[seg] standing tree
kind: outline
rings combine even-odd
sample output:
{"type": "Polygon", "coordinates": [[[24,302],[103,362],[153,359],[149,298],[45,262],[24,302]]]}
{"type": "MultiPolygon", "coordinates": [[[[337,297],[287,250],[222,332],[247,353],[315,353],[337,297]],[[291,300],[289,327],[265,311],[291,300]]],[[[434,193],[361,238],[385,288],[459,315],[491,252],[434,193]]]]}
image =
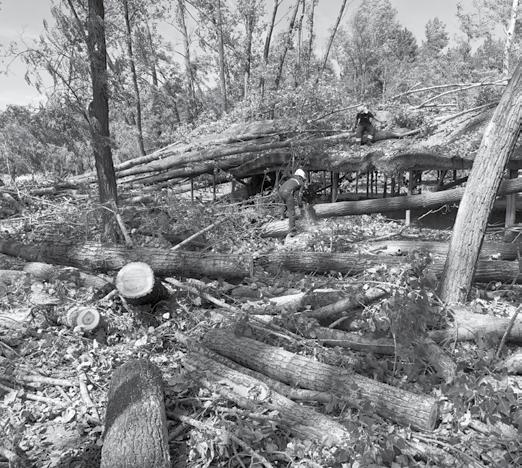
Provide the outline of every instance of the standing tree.
{"type": "Polygon", "coordinates": [[[267,33],[264,45],[263,52],[263,61],[264,69],[261,75],[260,84],[259,83],[261,100],[262,103],[264,99],[265,85],[265,77],[268,68],[270,47],[273,32],[275,25],[275,21],[277,14],[278,9],[282,1],[283,0],[274,0],[274,4],[272,12],[270,24],[267,33]]]}
{"type": "Polygon", "coordinates": [[[329,54],[339,25],[343,15],[346,6],[347,0],[343,0],[343,2],[341,5],[336,22],[332,30],[330,37],[319,73],[317,77],[317,82],[319,79],[321,74],[323,73],[327,63],[329,54]]]}
{"type": "Polygon", "coordinates": [[[465,301],[470,289],[477,261],[487,225],[488,217],[493,206],[496,194],[501,181],[504,168],[511,155],[520,134],[522,117],[522,62],[519,63],[501,99],[485,132],[470,174],[465,192],[460,204],[451,239],[440,287],[440,298],[447,303],[453,303],[465,301]]]}
{"type": "Polygon", "coordinates": [[[123,14],[125,22],[125,35],[127,51],[131,74],[134,92],[136,113],[136,126],[138,146],[141,155],[146,155],[144,144],[142,124],[142,109],[140,91],[138,81],[138,77],[136,69],[135,56],[133,50],[133,34],[131,18],[129,8],[129,0],[122,0],[123,14]]]}
{"type": "Polygon", "coordinates": [[[510,18],[509,25],[506,31],[506,37],[503,58],[503,75],[507,77],[509,73],[510,55],[516,27],[519,9],[520,0],[513,0],[512,5],[510,18]]]}
{"type": "Polygon", "coordinates": [[[102,207],[102,219],[104,234],[107,238],[110,234],[110,211],[117,209],[117,191],[115,174],[110,143],[108,94],[107,85],[107,61],[105,31],[105,13],[103,0],[88,0],[88,18],[87,22],[88,28],[87,45],[90,65],[93,99],[88,110],[94,153],[96,170],[98,178],[99,197],[102,207]]]}
{"type": "Polygon", "coordinates": [[[197,103],[195,91],[195,78],[191,58],[190,45],[190,41],[186,24],[186,9],[185,0],[178,0],[177,7],[177,17],[183,38],[184,50],[185,78],[188,95],[188,102],[187,109],[188,121],[192,122],[197,115],[197,103]]]}

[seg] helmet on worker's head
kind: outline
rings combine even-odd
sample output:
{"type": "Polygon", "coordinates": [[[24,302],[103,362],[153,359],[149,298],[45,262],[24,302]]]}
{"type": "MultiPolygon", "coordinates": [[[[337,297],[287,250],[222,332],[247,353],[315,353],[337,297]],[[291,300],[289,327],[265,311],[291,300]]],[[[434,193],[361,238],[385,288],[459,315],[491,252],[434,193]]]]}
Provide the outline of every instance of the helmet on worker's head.
{"type": "Polygon", "coordinates": [[[299,168],[299,169],[296,170],[294,174],[295,176],[299,176],[305,180],[306,180],[306,175],[304,171],[304,170],[299,168]]]}
{"type": "Polygon", "coordinates": [[[367,108],[363,105],[361,105],[357,107],[357,112],[361,113],[365,111],[366,109],[367,108]]]}

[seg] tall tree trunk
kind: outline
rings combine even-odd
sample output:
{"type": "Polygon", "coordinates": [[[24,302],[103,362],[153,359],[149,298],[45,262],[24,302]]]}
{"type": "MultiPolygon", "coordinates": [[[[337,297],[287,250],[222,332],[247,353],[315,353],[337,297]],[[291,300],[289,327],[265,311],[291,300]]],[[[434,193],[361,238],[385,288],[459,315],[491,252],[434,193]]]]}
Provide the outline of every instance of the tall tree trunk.
{"type": "Polygon", "coordinates": [[[261,97],[260,101],[263,102],[264,101],[265,81],[265,76],[267,72],[268,63],[271,39],[275,25],[275,21],[278,9],[280,5],[282,0],[274,0],[274,5],[273,7],[271,20],[270,24],[265,41],[263,52],[263,56],[264,70],[261,76],[260,83],[260,93],[261,97]]]}
{"type": "Polygon", "coordinates": [[[147,34],[147,38],[149,45],[149,51],[151,55],[150,63],[151,69],[151,74],[153,87],[157,90],[159,84],[158,80],[157,69],[157,65],[158,61],[152,36],[150,29],[149,23],[147,20],[146,25],[147,34]]]}
{"type": "Polygon", "coordinates": [[[227,91],[225,69],[225,58],[224,47],[223,32],[222,21],[221,0],[217,0],[217,13],[215,21],[216,23],[218,39],[218,54],[219,66],[220,86],[222,102],[222,112],[226,113],[228,110],[227,91]]]}
{"type": "Polygon", "coordinates": [[[138,145],[142,156],[146,154],[143,140],[142,119],[142,114],[140,93],[133,49],[132,38],[132,27],[130,19],[128,0],[122,0],[126,30],[126,43],[130,66],[135,97],[136,113],[136,124],[138,145]]]}
{"type": "Polygon", "coordinates": [[[185,76],[188,94],[187,116],[189,123],[193,121],[197,114],[197,104],[195,90],[195,81],[191,62],[190,45],[188,33],[185,20],[185,0],[178,0],[178,19],[183,38],[184,48],[185,76]]]}
{"type": "Polygon", "coordinates": [[[117,207],[117,191],[115,174],[110,143],[108,94],[107,85],[107,63],[104,16],[104,0],[88,0],[88,29],[87,44],[89,56],[92,83],[93,99],[89,107],[89,119],[95,159],[95,163],[98,179],[99,196],[102,206],[102,219],[104,234],[110,236],[110,211],[117,207]]]}
{"type": "Polygon", "coordinates": [[[250,4],[246,13],[245,14],[245,30],[246,38],[245,55],[244,76],[243,97],[245,100],[248,96],[248,90],[250,78],[251,69],[252,47],[252,40],[255,21],[255,2],[250,4]]]}
{"type": "Polygon", "coordinates": [[[286,56],[291,44],[292,35],[294,30],[295,22],[300,4],[302,0],[296,0],[296,2],[290,20],[288,29],[284,43],[283,50],[281,55],[277,72],[275,79],[275,89],[278,90],[280,82],[282,78],[284,64],[286,56]]]}
{"type": "Polygon", "coordinates": [[[297,59],[296,68],[294,71],[294,86],[296,89],[299,84],[299,79],[302,75],[301,71],[302,67],[302,30],[303,22],[305,11],[306,0],[302,0],[301,14],[298,21],[297,28],[298,33],[297,34],[298,39],[297,42],[297,59]]]}
{"type": "Polygon", "coordinates": [[[468,179],[467,186],[458,211],[444,269],[440,290],[440,298],[447,303],[463,302],[468,296],[479,253],[487,225],[487,220],[495,199],[496,194],[502,178],[503,170],[512,153],[520,134],[522,115],[522,62],[519,63],[487,127],[468,179]]]}
{"type": "Polygon", "coordinates": [[[506,38],[503,57],[503,75],[507,77],[509,74],[509,66],[510,54],[516,26],[518,15],[519,4],[519,0],[513,0],[511,11],[511,14],[509,26],[506,32],[506,38]]]}
{"type": "Polygon", "coordinates": [[[308,79],[310,75],[310,68],[313,50],[314,30],[314,21],[315,7],[318,0],[311,0],[310,9],[308,19],[308,32],[309,34],[308,39],[308,43],[306,55],[306,78],[308,79]]]}
{"type": "Polygon", "coordinates": [[[323,62],[316,80],[318,81],[326,66],[328,59],[329,53],[335,37],[336,33],[344,12],[347,0],[343,0],[338,16],[330,37],[327,48],[324,55],[323,62]]]}

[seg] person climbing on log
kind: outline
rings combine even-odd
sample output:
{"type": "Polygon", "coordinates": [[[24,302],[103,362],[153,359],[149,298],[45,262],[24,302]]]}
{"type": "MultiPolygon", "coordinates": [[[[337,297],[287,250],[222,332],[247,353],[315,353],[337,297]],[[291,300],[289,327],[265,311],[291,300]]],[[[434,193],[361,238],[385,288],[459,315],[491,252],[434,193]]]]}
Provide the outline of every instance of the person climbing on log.
{"type": "Polygon", "coordinates": [[[372,123],[372,119],[373,120],[380,122],[369,110],[367,105],[358,106],[357,110],[356,119],[354,128],[356,133],[356,137],[355,142],[362,146],[364,142],[364,137],[366,134],[366,141],[368,144],[372,144],[375,138],[375,127],[372,123]]]}
{"type": "Polygon", "coordinates": [[[285,214],[289,220],[289,232],[290,236],[294,236],[296,232],[295,223],[295,198],[297,198],[298,206],[302,206],[302,194],[306,184],[306,175],[303,169],[298,168],[295,172],[294,175],[287,180],[279,187],[278,192],[281,199],[284,203],[281,214],[281,218],[285,220],[285,214]]]}

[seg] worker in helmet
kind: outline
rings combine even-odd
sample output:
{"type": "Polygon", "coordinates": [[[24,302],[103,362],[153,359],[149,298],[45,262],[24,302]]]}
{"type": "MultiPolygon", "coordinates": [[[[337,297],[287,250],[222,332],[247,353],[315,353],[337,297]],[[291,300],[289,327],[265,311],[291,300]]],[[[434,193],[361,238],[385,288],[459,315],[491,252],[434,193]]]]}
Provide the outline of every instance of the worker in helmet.
{"type": "Polygon", "coordinates": [[[372,144],[375,138],[375,128],[373,124],[372,125],[372,120],[380,121],[369,111],[368,106],[364,105],[357,108],[357,112],[355,125],[356,137],[355,142],[362,146],[364,137],[366,134],[367,143],[372,144]]]}
{"type": "Polygon", "coordinates": [[[284,206],[282,212],[282,217],[284,220],[285,213],[289,220],[289,232],[292,237],[296,233],[295,222],[295,196],[300,207],[302,204],[302,192],[306,185],[306,175],[303,169],[298,168],[295,172],[294,175],[284,182],[278,189],[278,193],[284,203],[284,206]]]}

